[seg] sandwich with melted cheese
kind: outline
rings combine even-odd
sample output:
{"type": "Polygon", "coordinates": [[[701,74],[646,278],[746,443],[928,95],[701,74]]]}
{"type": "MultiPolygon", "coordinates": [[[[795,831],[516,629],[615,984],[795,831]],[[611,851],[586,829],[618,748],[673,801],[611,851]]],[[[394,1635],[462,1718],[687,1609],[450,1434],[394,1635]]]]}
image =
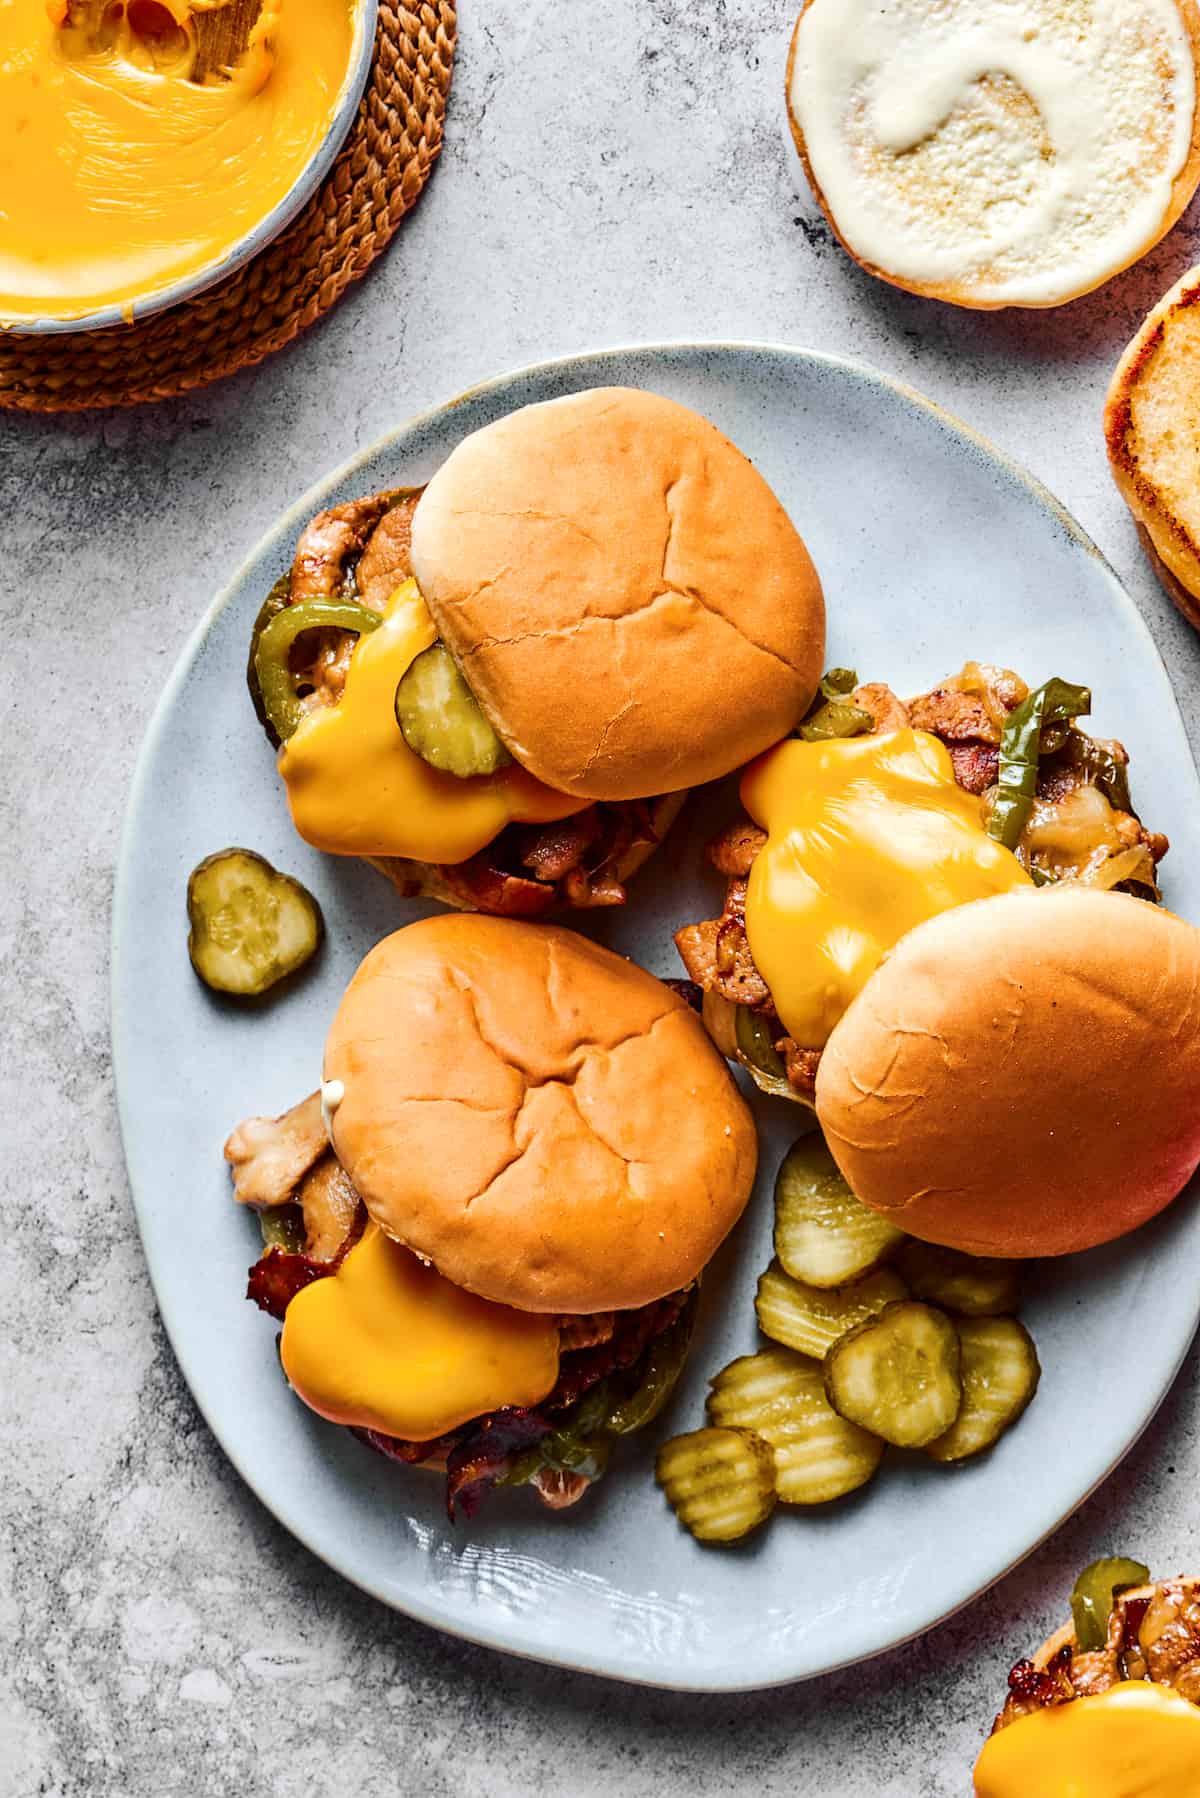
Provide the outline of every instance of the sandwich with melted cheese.
{"type": "Polygon", "coordinates": [[[685,1359],[700,1275],[745,1206],[755,1176],[756,1136],[748,1109],[693,1010],[675,990],[605,949],[555,926],[445,913],[399,930],[371,950],[348,987],[327,1036],[322,1087],[281,1118],[244,1121],[225,1144],[237,1199],[260,1212],[266,1248],[250,1274],[249,1296],[283,1323],[279,1352],[288,1382],[305,1404],[395,1460],[444,1472],[450,1515],[469,1514],[492,1487],[530,1485],[555,1509],[573,1503],[603,1470],[616,1439],[648,1424],[667,1402],[685,1359]]]}
{"type": "Polygon", "coordinates": [[[642,390],[605,388],[523,408],[466,437],[423,490],[382,493],[324,511],[302,532],[291,569],[271,592],[255,625],[248,673],[256,708],[279,750],[279,767],[296,830],[322,851],[366,857],[408,895],[425,894],[457,907],[514,916],[624,902],[626,882],[666,834],[691,786],[725,775],[788,734],[813,699],[824,653],[824,609],[820,583],[801,538],[763,477],[711,423],[682,405],[642,390]]]}
{"type": "Polygon", "coordinates": [[[835,1026],[900,939],[926,919],[991,895],[1064,883],[1130,892],[1157,902],[1156,872],[1168,839],[1143,827],[1130,800],[1126,752],[1120,743],[1091,737],[1077,725],[1092,703],[1087,690],[1056,679],[1033,691],[1011,671],[970,662],[959,674],[906,703],[883,684],[858,685],[851,671],[832,670],[797,736],[769,750],[746,769],[739,789],[746,814],[709,844],[709,860],[728,883],[721,917],[683,927],[674,939],[690,976],[704,991],[704,1018],[721,1051],[747,1068],[762,1089],[813,1106],[822,1054],[835,1026]]]}
{"type": "Polygon", "coordinates": [[[1081,1575],[1072,1599],[1072,1620],[1051,1636],[1032,1659],[1019,1660],[1009,1674],[1007,1698],[973,1774],[976,1798],[1178,1798],[1200,1791],[1200,1581],[1183,1577],[1150,1583],[1147,1568],[1121,1558],[1096,1562],[1081,1575]]]}

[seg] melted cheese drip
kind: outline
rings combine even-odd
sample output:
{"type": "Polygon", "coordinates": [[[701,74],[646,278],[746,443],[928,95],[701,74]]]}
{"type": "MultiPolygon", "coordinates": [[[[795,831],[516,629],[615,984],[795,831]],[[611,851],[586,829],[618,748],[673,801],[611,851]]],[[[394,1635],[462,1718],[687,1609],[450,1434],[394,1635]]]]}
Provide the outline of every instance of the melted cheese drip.
{"type": "Polygon", "coordinates": [[[373,1429],[409,1440],[428,1441],[500,1405],[534,1405],[552,1391],[559,1373],[559,1329],[553,1317],[518,1312],[472,1295],[450,1283],[371,1222],[334,1274],[316,1281],[296,1295],[287,1306],[280,1350],[285,1374],[300,1397],[320,1415],[340,1424],[373,1429]]]}
{"type": "Polygon", "coordinates": [[[1146,1682],[1120,1682],[1104,1693],[1031,1713],[989,1738],[975,1768],[975,1798],[1180,1798],[1200,1790],[1200,1709],[1175,1693],[1146,1682]]]}
{"type": "Polygon", "coordinates": [[[986,835],[981,823],[981,801],[956,785],[948,751],[934,736],[907,728],[893,733],[820,743],[788,740],[751,765],[742,779],[741,796],[748,813],[769,833],[767,843],[754,860],[747,893],[746,928],[752,953],[787,1032],[804,1048],[821,1048],[833,1027],[891,947],[920,922],[954,906],[1031,883],[1013,854],[986,835]]]}
{"type": "Polygon", "coordinates": [[[288,193],[327,133],[350,67],[355,35],[353,0],[266,0],[250,49],[230,79],[198,84],[188,78],[196,56],[187,0],[163,0],[181,28],[173,45],[137,35],[122,16],[109,43],[97,45],[97,26],[67,23],[67,0],[4,0],[0,7],[0,324],[79,318],[101,307],[119,305],[131,316],[136,304],[218,263],[288,193]]]}
{"type": "Polygon", "coordinates": [[[282,749],[279,762],[295,827],[305,840],[328,853],[414,859],[437,864],[458,864],[485,848],[509,822],[549,821],[580,812],[589,802],[557,793],[515,763],[491,775],[463,779],[434,769],[409,748],[395,719],[396,685],[416,656],[433,644],[438,634],[425,604],[409,583],[395,594],[383,625],[355,645],[339,703],[311,711],[282,749]]]}

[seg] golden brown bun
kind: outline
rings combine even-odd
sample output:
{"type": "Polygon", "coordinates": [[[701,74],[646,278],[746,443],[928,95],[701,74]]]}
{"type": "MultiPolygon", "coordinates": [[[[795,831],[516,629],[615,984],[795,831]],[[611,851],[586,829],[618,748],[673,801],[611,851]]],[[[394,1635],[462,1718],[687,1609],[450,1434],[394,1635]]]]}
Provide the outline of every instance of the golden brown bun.
{"type": "Polygon", "coordinates": [[[677,994],[637,966],[563,928],[466,914],[448,914],[416,923],[388,937],[366,957],[344,996],[326,1043],[325,1078],[344,1082],[345,1095],[331,1118],[334,1149],[376,1222],[465,1289],[523,1310],[579,1314],[638,1307],[685,1285],[701,1271],[742,1211],[754,1180],[757,1139],[748,1109],[698,1019],[677,994]]]}
{"type": "MultiPolygon", "coordinates": [[[[981,294],[970,280],[921,282],[907,278],[858,253],[846,236],[815,175],[802,126],[795,111],[793,88],[801,23],[814,0],[804,0],[791,40],[786,77],[787,110],[792,136],[813,193],[836,237],[848,254],[873,276],[906,291],[969,309],[992,310],[1011,305],[1034,310],[1061,305],[1097,288],[1145,255],[1179,220],[1200,184],[1200,104],[1194,109],[1190,153],[1172,184],[1169,201],[1152,228],[1131,254],[1122,255],[1093,276],[1077,282],[1066,281],[1052,297],[1038,298],[981,294]]],[[[1200,88],[1200,14],[1194,0],[1174,0],[1191,45],[1195,81],[1200,88]]],[[[994,94],[992,103],[1003,114],[1026,115],[1031,102],[1016,83],[1007,92],[994,94]]],[[[947,209],[946,194],[933,183],[926,201],[931,209],[947,209]]],[[[964,4],[964,32],[969,32],[974,24],[968,4],[964,4]]],[[[1147,135],[1153,142],[1159,121],[1153,117],[1147,121],[1147,135]]],[[[1031,173],[1035,155],[1040,163],[1049,145],[1040,153],[1031,145],[1031,173]]],[[[923,0],[916,10],[935,10],[923,0]]],[[[985,133],[979,134],[979,144],[986,144],[985,133]]],[[[911,188],[904,199],[911,204],[911,188]]],[[[1096,106],[1104,105],[1100,94],[1096,106]]],[[[1129,153],[1123,144],[1120,153],[1129,153]]]]}
{"type": "Polygon", "coordinates": [[[1200,268],[1190,270],[1149,314],[1122,357],[1111,382],[1105,408],[1105,438],[1114,478],[1138,525],[1139,534],[1165,590],[1192,624],[1200,627],[1200,460],[1195,423],[1200,397],[1200,268]]]}
{"type": "Polygon", "coordinates": [[[1129,1232],[1165,1207],[1187,1183],[1200,1158],[1200,930],[1135,897],[1063,884],[1054,889],[1019,891],[974,902],[928,921],[902,939],[837,1024],[823,1053],[816,1082],[816,1112],[832,1151],[855,1194],[917,1237],[983,1255],[1042,1256],[1084,1249],[1129,1232]]]}
{"type": "Polygon", "coordinates": [[[518,761],[555,789],[589,799],[631,799],[680,790],[725,775],[787,734],[812,700],[824,658],[824,608],[820,583],[802,541],[768,485],[736,447],[702,416],[658,394],[611,387],[526,407],[465,438],[429,484],[416,512],[412,548],[415,573],[434,618],[486,713],[518,761]]]}

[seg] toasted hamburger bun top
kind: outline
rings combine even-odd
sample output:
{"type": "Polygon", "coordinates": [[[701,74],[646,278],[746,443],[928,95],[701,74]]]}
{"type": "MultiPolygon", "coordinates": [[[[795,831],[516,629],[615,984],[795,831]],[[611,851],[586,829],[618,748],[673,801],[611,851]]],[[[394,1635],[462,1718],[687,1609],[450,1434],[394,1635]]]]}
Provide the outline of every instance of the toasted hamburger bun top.
{"type": "Polygon", "coordinates": [[[1110,384],[1105,411],[1105,440],[1114,478],[1139,527],[1143,542],[1167,592],[1193,624],[1200,626],[1200,450],[1194,425],[1200,400],[1200,269],[1192,269],[1170,290],[1146,318],[1121,359],[1110,384]]]}
{"type": "Polygon", "coordinates": [[[457,1285],[523,1310],[582,1314],[641,1306],[688,1283],[702,1270],[745,1206],[756,1170],[756,1136],[748,1109],[695,1014],[677,994],[643,970],[568,930],[487,917],[448,914],[416,923],[386,938],[366,957],[347,990],[326,1041],[325,1079],[342,1081],[345,1093],[330,1119],[333,1147],[373,1218],[457,1285]]]}
{"type": "Polygon", "coordinates": [[[1171,1202],[1200,1162],[1200,931],[1143,899],[1066,884],[984,899],[933,918],[904,937],[851,1005],[829,1038],[816,1079],[816,1112],[832,1151],[855,1194],[917,1237],[982,1255],[1041,1256],[1083,1250],[1134,1229],[1171,1202]]]}
{"type": "Polygon", "coordinates": [[[590,799],[634,799],[685,788],[726,774],[788,733],[810,704],[824,661],[824,609],[820,583],[801,539],[771,489],[737,448],[702,416],[658,394],[610,387],[526,407],[465,438],[430,482],[415,514],[412,550],[416,577],[441,633],[492,723],[519,763],[559,791],[590,799]]]}
{"type": "Polygon", "coordinates": [[[1195,100],[1200,21],[1192,0],[1021,0],[894,0],[807,0],[794,34],[786,82],[792,133],[818,200],[843,244],[870,272],[908,290],[968,307],[1054,306],[1095,288],[1145,253],[1176,222],[1200,182],[1200,123],[1195,100]]]}

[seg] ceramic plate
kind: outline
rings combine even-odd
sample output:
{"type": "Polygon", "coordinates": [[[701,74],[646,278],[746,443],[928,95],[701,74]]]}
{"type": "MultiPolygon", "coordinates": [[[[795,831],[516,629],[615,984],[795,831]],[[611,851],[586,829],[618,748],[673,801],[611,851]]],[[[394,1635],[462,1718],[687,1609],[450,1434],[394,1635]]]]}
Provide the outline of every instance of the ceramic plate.
{"type": "MultiPolygon", "coordinates": [[[[552,1516],[526,1494],[500,1494],[470,1526],[447,1524],[439,1479],[387,1463],[295,1401],[279,1376],[272,1322],[242,1298],[258,1227],[232,1204],[221,1142],[243,1115],[280,1112],[317,1084],[325,1027],[360,957],[381,935],[431,908],[403,903],[364,865],[319,856],[296,838],[243,682],[248,633],[261,597],[287,563],[300,525],[322,506],[382,487],[425,481],[462,436],[518,406],[606,382],[655,388],[706,413],[755,460],[803,532],[825,581],[830,613],[829,660],[914,693],[973,657],[1010,665],[1034,683],[1057,673],[1095,688],[1095,728],[1128,744],[1142,814],[1172,838],[1164,891],[1174,909],[1200,919],[1200,807],[1195,770],[1166,674],[1133,605],[1091,543],[1038,484],[920,396],[860,366],[783,347],[706,345],[610,352],[540,366],[501,379],[407,424],[311,492],[278,524],[200,625],[166,689],[141,754],[128,815],[115,902],[114,1043],[123,1130],[134,1200],[161,1312],[186,1380],[231,1460],[273,1514],[329,1564],[385,1602],[452,1633],[547,1661],[664,1687],[733,1690],[808,1677],[899,1644],[983,1591],[1074,1510],[1133,1443],[1166,1392],[1197,1324],[1200,1217],[1190,1197],[1125,1243],[1035,1272],[1024,1312],[1044,1364],[1041,1391],[1024,1421],[989,1455],[953,1471],[897,1454],[863,1493],[824,1510],[783,1512],[739,1550],[701,1549],[677,1527],[652,1481],[653,1440],[626,1445],[609,1477],[573,1512],[552,1516]],[[329,940],[310,974],[273,1004],[244,1010],[216,1000],[192,975],[185,951],[184,888],[192,865],[228,843],[252,846],[308,884],[324,906],[329,940]],[[1137,1339],[1138,1355],[1109,1355],[1095,1378],[1101,1346],[1137,1339]]],[[[770,1253],[771,1177],[799,1121],[786,1102],[757,1099],[764,1176],[746,1219],[714,1267],[686,1382],[657,1436],[700,1423],[706,1376],[754,1345],[753,1284],[770,1253]]],[[[702,795],[687,826],[642,874],[627,912],[597,915],[589,929],[663,975],[677,974],[672,927],[719,910],[720,885],[699,871],[699,845],[732,804],[729,790],[702,795]]]]}

